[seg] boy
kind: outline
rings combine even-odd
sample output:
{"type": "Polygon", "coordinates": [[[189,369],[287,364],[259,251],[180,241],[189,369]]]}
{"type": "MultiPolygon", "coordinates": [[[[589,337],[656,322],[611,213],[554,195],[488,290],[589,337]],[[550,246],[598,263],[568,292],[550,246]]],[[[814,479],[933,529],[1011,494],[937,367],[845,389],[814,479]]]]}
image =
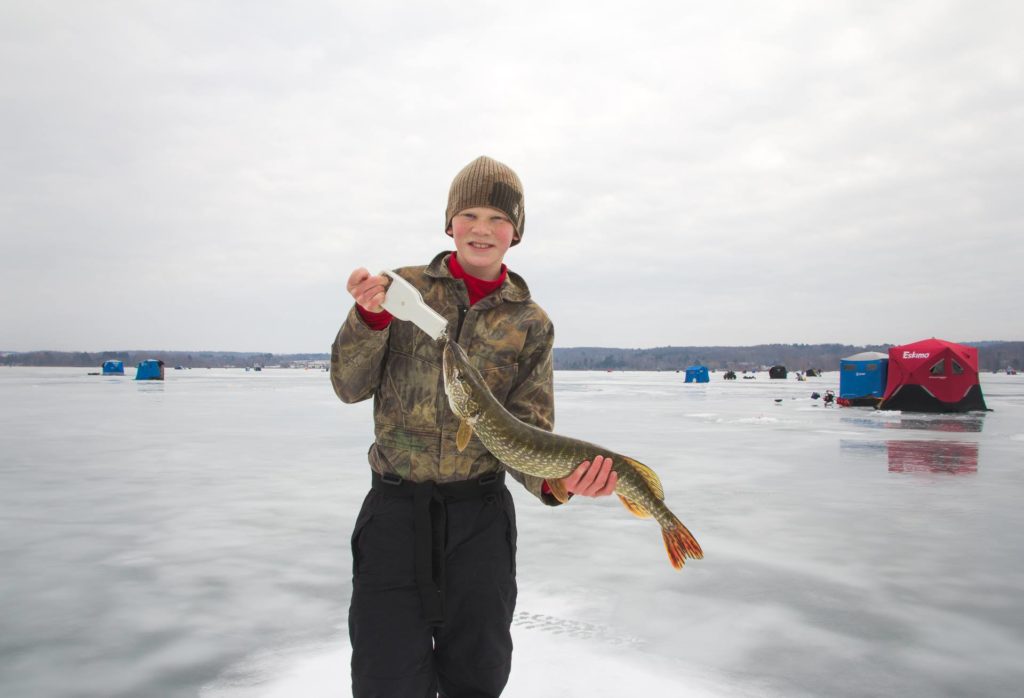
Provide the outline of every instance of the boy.
{"type": "MultiPolygon", "coordinates": [[[[454,444],[459,423],[448,407],[441,380],[442,346],[410,323],[393,319],[382,307],[388,280],[360,268],[351,273],[346,287],[355,302],[332,347],[331,378],[336,394],[347,403],[374,397],[375,440],[368,453],[373,479],[352,533],[353,591],[349,614],[353,695],[401,698],[499,696],[511,669],[511,625],[517,592],[515,576],[516,532],[514,502],[504,483],[505,467],[474,437],[461,453],[454,444]]],[[[525,282],[502,263],[507,250],[522,240],[525,216],[522,183],[510,167],[482,156],[461,170],[450,187],[444,232],[454,239],[456,251],[439,253],[429,265],[396,270],[419,290],[427,304],[449,319],[449,336],[463,346],[485,377],[492,392],[518,418],[549,431],[553,422],[552,348],[553,326],[545,313],[531,298],[525,282]]],[[[599,456],[581,464],[566,481],[570,494],[606,497],[616,486],[611,460],[599,456]]],[[[542,479],[508,471],[547,506],[559,504],[542,479]]]]}

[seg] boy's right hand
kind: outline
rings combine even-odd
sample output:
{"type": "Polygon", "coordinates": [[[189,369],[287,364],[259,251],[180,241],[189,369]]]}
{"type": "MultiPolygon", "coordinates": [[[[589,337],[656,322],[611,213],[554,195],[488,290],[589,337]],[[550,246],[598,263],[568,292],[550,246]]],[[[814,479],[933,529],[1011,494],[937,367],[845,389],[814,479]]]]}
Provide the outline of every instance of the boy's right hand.
{"type": "Polygon", "coordinates": [[[389,278],[383,275],[371,275],[366,268],[358,268],[351,273],[347,283],[347,290],[358,305],[368,312],[377,313],[383,311],[382,304],[385,299],[387,288],[390,282],[389,278]]]}

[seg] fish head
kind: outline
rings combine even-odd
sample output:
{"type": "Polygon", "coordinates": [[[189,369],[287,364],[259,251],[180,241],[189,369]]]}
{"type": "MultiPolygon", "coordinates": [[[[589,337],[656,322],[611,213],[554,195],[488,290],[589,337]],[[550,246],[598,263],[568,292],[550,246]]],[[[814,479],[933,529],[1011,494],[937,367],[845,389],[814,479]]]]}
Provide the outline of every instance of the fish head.
{"type": "Polygon", "coordinates": [[[444,387],[451,409],[456,416],[462,419],[475,419],[480,410],[480,402],[476,398],[477,392],[483,384],[483,379],[479,372],[470,362],[463,348],[449,339],[445,344],[443,352],[443,365],[444,387]]]}

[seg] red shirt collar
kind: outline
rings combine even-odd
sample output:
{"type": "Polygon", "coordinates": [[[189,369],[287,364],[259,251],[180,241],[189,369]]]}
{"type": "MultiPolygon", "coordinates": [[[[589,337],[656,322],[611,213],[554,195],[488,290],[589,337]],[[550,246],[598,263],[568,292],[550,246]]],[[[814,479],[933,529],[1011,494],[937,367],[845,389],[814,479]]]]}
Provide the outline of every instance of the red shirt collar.
{"type": "Polygon", "coordinates": [[[507,276],[507,266],[503,264],[498,278],[492,281],[483,280],[470,275],[462,268],[457,259],[457,253],[453,252],[449,257],[448,264],[450,272],[454,278],[463,280],[468,292],[471,305],[498,289],[504,282],[507,276]]]}

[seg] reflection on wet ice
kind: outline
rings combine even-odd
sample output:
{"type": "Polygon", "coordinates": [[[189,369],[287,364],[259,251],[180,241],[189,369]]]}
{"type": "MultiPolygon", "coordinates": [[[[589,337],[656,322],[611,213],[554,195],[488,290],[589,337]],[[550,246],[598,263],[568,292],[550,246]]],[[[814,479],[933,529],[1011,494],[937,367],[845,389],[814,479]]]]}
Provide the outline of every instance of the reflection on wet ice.
{"type": "Polygon", "coordinates": [[[884,428],[912,429],[921,430],[947,432],[981,433],[984,422],[984,413],[978,413],[958,418],[954,417],[930,418],[916,415],[910,418],[904,416],[897,422],[886,423],[884,428]]]}
{"type": "Polygon", "coordinates": [[[852,439],[840,439],[839,444],[841,456],[845,457],[879,459],[886,452],[886,446],[884,442],[852,439]]]}
{"type": "Polygon", "coordinates": [[[941,472],[955,474],[976,473],[978,468],[978,444],[970,442],[927,440],[893,440],[886,442],[888,457],[888,468],[890,472],[941,472]]]}
{"type": "Polygon", "coordinates": [[[881,417],[874,413],[868,413],[863,416],[841,416],[841,422],[854,426],[881,429],[914,430],[956,433],[982,433],[986,413],[976,412],[959,415],[952,415],[900,414],[897,419],[890,416],[881,417]]]}
{"type": "Polygon", "coordinates": [[[840,444],[841,457],[865,460],[881,465],[886,462],[889,472],[897,473],[920,472],[962,474],[977,472],[979,461],[979,448],[977,443],[971,442],[937,440],[938,439],[872,441],[848,439],[841,439],[840,444]]]}

